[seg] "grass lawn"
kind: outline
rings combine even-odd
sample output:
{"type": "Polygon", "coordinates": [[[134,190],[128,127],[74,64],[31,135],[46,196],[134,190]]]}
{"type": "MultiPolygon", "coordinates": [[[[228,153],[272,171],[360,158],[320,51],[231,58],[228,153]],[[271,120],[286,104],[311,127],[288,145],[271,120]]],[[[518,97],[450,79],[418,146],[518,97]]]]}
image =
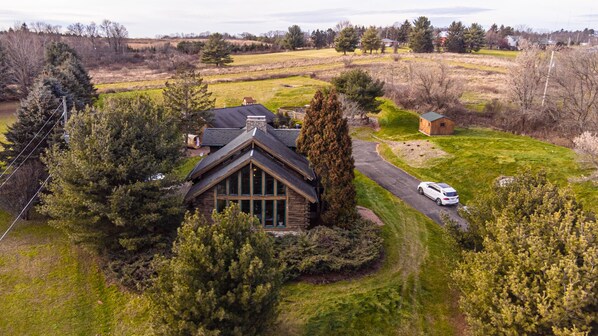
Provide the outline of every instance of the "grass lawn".
{"type": "MultiPolygon", "coordinates": [[[[251,96],[270,110],[275,111],[282,106],[302,106],[309,103],[317,89],[329,85],[328,83],[306,77],[295,76],[286,78],[245,82],[225,83],[220,83],[209,85],[209,89],[216,98],[216,107],[235,106],[241,105],[243,97],[247,96],[251,96]]],[[[147,94],[158,102],[162,102],[162,89],[153,89],[151,90],[145,90],[104,94],[100,95],[100,102],[104,97],[111,96],[131,96],[142,93],[147,94]]]]}
{"type": "Polygon", "coordinates": [[[4,134],[7,130],[7,126],[11,124],[16,120],[16,116],[13,112],[17,109],[18,102],[1,102],[0,105],[0,142],[5,140],[4,134]]]}
{"type": "MultiPolygon", "coordinates": [[[[31,221],[19,223],[0,244],[0,313],[0,335],[141,335],[147,333],[147,314],[143,312],[148,302],[138,295],[122,293],[116,286],[107,284],[104,277],[88,254],[73,246],[63,234],[41,222],[31,221]]],[[[0,211],[0,231],[3,233],[13,219],[7,214],[0,211]]]]}
{"type": "Polygon", "coordinates": [[[479,55],[483,55],[499,57],[514,58],[516,58],[519,53],[518,51],[502,50],[497,50],[481,49],[480,51],[472,53],[475,55],[477,54],[479,55]]]}
{"type": "Polygon", "coordinates": [[[454,245],[438,226],[426,217],[407,206],[401,201],[369,179],[357,173],[356,181],[359,204],[373,210],[385,223],[382,232],[385,243],[385,259],[380,270],[373,274],[353,280],[324,285],[316,285],[304,283],[294,283],[284,287],[278,327],[270,334],[275,335],[446,335],[461,334],[462,321],[456,309],[456,293],[449,288],[449,274],[455,264],[457,253],[454,245]]]}
{"type": "MultiPolygon", "coordinates": [[[[432,142],[450,155],[445,158],[435,159],[425,168],[414,168],[397,156],[388,144],[381,144],[380,151],[384,158],[422,180],[443,181],[453,185],[460,193],[465,203],[480,193],[483,188],[489,187],[494,179],[502,175],[512,175],[522,168],[545,169],[551,179],[564,183],[589,172],[580,168],[575,159],[575,153],[570,149],[549,144],[529,137],[514,135],[507,133],[478,128],[466,129],[457,129],[453,136],[428,137],[418,132],[418,116],[414,113],[400,109],[389,101],[385,101],[379,116],[381,130],[371,135],[381,139],[394,141],[427,140],[432,142]]],[[[570,184],[588,207],[597,211],[598,191],[590,182],[570,184]]],[[[367,137],[368,133],[361,129],[358,136],[367,137]]]]}

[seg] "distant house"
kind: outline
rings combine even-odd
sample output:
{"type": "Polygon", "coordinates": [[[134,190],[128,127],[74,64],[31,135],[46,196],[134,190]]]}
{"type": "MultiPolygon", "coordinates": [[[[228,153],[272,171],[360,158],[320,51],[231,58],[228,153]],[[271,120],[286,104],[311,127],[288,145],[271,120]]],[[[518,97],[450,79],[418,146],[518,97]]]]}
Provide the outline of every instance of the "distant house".
{"type": "Polygon", "coordinates": [[[393,47],[398,41],[386,38],[384,38],[381,40],[385,47],[393,47]]]}
{"type": "Polygon", "coordinates": [[[442,47],[444,47],[446,40],[448,37],[448,32],[446,31],[439,31],[434,42],[435,43],[439,46],[442,47]]]}
{"type": "Polygon", "coordinates": [[[243,100],[242,105],[250,105],[255,104],[258,102],[251,97],[244,97],[243,100]]]}
{"type": "Polygon", "coordinates": [[[510,50],[519,50],[519,48],[520,36],[516,36],[508,35],[504,38],[506,44],[510,50]]]}
{"type": "Polygon", "coordinates": [[[450,135],[454,133],[454,129],[455,123],[449,118],[443,115],[439,114],[435,112],[427,112],[427,113],[420,115],[419,126],[419,131],[429,136],[438,135],[450,135]]]}
{"type": "Polygon", "coordinates": [[[185,202],[208,218],[214,209],[219,212],[232,203],[237,203],[242,211],[256,216],[267,231],[299,231],[307,228],[314,217],[318,202],[317,179],[306,157],[295,152],[295,145],[298,134],[298,130],[277,130],[268,125],[266,116],[247,116],[244,129],[215,129],[207,128],[203,140],[216,150],[200,161],[186,179],[194,184],[185,196],[185,202]]]}

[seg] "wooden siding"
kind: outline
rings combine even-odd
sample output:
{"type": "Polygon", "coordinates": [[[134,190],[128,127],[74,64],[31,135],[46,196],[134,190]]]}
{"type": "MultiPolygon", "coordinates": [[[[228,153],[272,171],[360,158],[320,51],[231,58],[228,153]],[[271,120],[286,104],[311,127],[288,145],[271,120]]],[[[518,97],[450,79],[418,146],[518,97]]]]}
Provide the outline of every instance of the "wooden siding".
{"type": "Polygon", "coordinates": [[[419,126],[419,131],[429,136],[434,135],[450,135],[454,133],[454,129],[455,123],[450,119],[445,117],[431,122],[420,117],[419,126]]]}

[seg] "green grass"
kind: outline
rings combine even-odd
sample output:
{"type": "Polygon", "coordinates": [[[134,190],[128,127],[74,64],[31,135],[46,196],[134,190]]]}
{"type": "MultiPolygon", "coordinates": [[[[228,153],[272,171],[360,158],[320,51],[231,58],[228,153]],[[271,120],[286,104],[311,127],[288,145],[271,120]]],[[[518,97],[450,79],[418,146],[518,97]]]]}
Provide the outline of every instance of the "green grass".
{"type": "Polygon", "coordinates": [[[385,248],[385,258],[381,269],[374,273],[357,279],[324,285],[316,285],[305,283],[294,283],[284,287],[278,327],[270,334],[275,335],[450,335],[457,334],[456,326],[460,318],[455,307],[456,295],[449,287],[450,280],[449,275],[454,266],[457,255],[456,248],[439,226],[423,215],[408,207],[401,201],[369,179],[357,172],[356,181],[359,204],[373,210],[385,223],[382,232],[385,248]]]}
{"type": "Polygon", "coordinates": [[[482,49],[478,52],[473,53],[473,54],[499,57],[512,58],[516,58],[519,53],[518,51],[500,50],[496,50],[482,49]]]}
{"type": "MultiPolygon", "coordinates": [[[[74,247],[63,234],[39,221],[20,222],[0,244],[0,312],[0,335],[121,335],[146,334],[148,324],[141,321],[147,321],[147,300],[140,296],[124,293],[115,286],[107,284],[95,261],[86,253],[74,247]]],[[[7,214],[0,211],[0,230],[4,232],[12,218],[7,214]]]]}
{"type": "MultiPolygon", "coordinates": [[[[573,179],[589,172],[580,168],[576,160],[575,153],[570,149],[550,144],[528,137],[479,128],[465,129],[458,128],[453,136],[428,137],[418,132],[418,117],[415,113],[397,108],[394,104],[386,100],[382,106],[380,117],[381,130],[372,135],[384,140],[401,141],[424,139],[430,141],[451,155],[447,158],[437,159],[425,168],[413,168],[393,153],[389,145],[381,144],[380,151],[384,158],[422,180],[443,181],[453,185],[460,193],[464,202],[472,199],[485,188],[489,187],[495,178],[502,175],[510,176],[515,174],[524,167],[546,170],[550,178],[564,184],[573,179]]],[[[573,183],[572,187],[578,194],[587,207],[597,210],[598,192],[595,186],[588,182],[586,183],[573,183]]]]}
{"type": "MultiPolygon", "coordinates": [[[[309,103],[317,89],[329,85],[328,83],[310,78],[297,76],[287,78],[244,82],[228,83],[221,83],[209,85],[209,91],[211,91],[216,99],[216,106],[220,107],[241,105],[243,97],[247,96],[251,96],[271,110],[275,111],[282,106],[302,106],[309,103]]],[[[162,103],[162,89],[146,90],[123,92],[100,95],[100,101],[108,96],[130,97],[141,93],[148,95],[157,101],[162,103]]]]}
{"type": "Polygon", "coordinates": [[[203,157],[199,156],[195,156],[193,157],[189,157],[182,159],[180,164],[175,168],[174,173],[175,176],[181,179],[185,179],[187,176],[193,169],[196,165],[203,157]]]}
{"type": "Polygon", "coordinates": [[[7,131],[7,127],[15,121],[16,121],[16,116],[13,112],[17,109],[18,102],[1,102],[0,105],[0,141],[4,141],[5,139],[4,133],[7,131]]]}

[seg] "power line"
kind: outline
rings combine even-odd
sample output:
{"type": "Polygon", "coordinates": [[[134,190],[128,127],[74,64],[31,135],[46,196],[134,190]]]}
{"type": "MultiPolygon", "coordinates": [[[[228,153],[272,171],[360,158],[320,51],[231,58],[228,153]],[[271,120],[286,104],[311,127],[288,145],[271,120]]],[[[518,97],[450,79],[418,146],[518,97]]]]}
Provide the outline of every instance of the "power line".
{"type": "Polygon", "coordinates": [[[2,241],[9,232],[19,220],[23,214],[28,208],[41,191],[45,186],[51,177],[49,175],[44,182],[41,185],[37,191],[25,206],[19,214],[0,238],[0,242],[2,241]]]}
{"type": "Polygon", "coordinates": [[[61,120],[57,120],[53,126],[50,129],[27,156],[19,165],[17,168],[12,171],[12,172],[0,186],[0,190],[3,187],[18,170],[22,166],[43,142],[49,135],[59,122],[61,120]]]}
{"type": "Polygon", "coordinates": [[[44,128],[52,119],[61,106],[62,106],[63,102],[61,102],[48,119],[42,126],[35,134],[29,142],[13,160],[4,170],[0,175],[0,179],[1,179],[20,157],[31,144],[37,137],[39,134],[44,128]]]}

